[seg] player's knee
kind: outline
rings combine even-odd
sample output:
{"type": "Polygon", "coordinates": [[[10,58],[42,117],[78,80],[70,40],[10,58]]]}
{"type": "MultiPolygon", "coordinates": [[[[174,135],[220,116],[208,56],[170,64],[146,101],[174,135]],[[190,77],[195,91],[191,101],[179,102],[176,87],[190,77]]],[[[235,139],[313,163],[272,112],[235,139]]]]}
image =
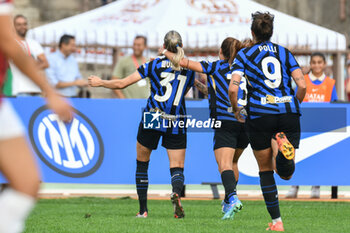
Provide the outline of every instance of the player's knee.
{"type": "Polygon", "coordinates": [[[137,160],[145,162],[149,161],[151,152],[152,150],[144,146],[139,143],[137,143],[137,160]]]}

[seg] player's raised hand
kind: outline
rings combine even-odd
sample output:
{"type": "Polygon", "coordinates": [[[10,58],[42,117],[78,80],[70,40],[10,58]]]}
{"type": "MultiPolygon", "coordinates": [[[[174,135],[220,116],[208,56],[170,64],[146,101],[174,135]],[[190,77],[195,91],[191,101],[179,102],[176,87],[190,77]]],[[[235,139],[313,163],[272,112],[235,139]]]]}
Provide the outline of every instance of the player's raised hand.
{"type": "Polygon", "coordinates": [[[93,87],[97,87],[102,86],[102,80],[101,78],[97,76],[92,75],[88,77],[88,82],[89,86],[93,87]]]}
{"type": "Polygon", "coordinates": [[[69,122],[72,120],[73,114],[73,110],[70,104],[62,97],[54,91],[50,91],[52,92],[47,93],[46,98],[48,107],[55,113],[58,115],[61,120],[65,122],[69,122]]]}

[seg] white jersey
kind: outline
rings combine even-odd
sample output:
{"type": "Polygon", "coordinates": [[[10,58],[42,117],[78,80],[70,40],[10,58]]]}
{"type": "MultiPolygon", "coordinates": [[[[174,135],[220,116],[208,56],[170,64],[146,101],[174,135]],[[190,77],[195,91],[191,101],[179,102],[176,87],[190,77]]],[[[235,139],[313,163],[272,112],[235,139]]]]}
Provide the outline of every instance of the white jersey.
{"type": "MultiPolygon", "coordinates": [[[[41,91],[39,87],[16,67],[13,63],[14,62],[9,62],[12,74],[12,95],[16,96],[17,95],[21,93],[41,93],[41,91]]],[[[18,41],[23,49],[28,55],[33,57],[36,61],[39,55],[44,54],[44,51],[42,47],[39,43],[34,40],[30,39],[26,39],[24,40],[18,41]]]]}

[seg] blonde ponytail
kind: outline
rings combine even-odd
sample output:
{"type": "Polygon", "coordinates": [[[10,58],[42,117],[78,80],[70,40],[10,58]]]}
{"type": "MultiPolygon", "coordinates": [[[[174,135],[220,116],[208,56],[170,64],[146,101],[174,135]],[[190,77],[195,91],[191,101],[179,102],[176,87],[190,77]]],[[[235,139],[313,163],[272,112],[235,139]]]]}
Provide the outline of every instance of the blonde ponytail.
{"type": "Polygon", "coordinates": [[[184,56],[184,51],[182,48],[182,40],[181,36],[178,32],[174,31],[170,31],[165,35],[164,40],[164,44],[166,49],[171,52],[175,53],[175,54],[171,60],[173,66],[172,68],[177,71],[181,69],[180,64],[180,62],[184,56]]]}

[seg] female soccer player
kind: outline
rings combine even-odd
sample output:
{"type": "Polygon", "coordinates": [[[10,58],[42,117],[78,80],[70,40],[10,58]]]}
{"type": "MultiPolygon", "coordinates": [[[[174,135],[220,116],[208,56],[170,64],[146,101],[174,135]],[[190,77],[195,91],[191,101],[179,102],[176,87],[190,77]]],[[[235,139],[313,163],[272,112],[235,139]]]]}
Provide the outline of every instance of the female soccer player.
{"type": "MultiPolygon", "coordinates": [[[[9,102],[1,98],[0,92],[0,170],[9,183],[10,187],[5,189],[0,195],[0,233],[17,233],[22,232],[25,220],[35,203],[39,186],[39,174],[35,162],[25,138],[24,128],[17,115],[9,102]]],[[[12,1],[0,1],[0,89],[1,91],[8,63],[6,59],[11,59],[19,69],[29,77],[45,92],[49,107],[53,109],[59,116],[62,120],[70,120],[72,116],[70,105],[61,98],[46,81],[45,77],[40,73],[32,59],[26,55],[15,39],[15,35],[12,26],[11,13],[13,6],[12,1]]]]}
{"type": "MultiPolygon", "coordinates": [[[[228,94],[228,89],[231,77],[231,73],[230,69],[233,61],[239,50],[248,46],[248,41],[245,45],[238,40],[228,36],[222,43],[219,52],[219,56],[220,60],[213,62],[204,61],[198,62],[183,58],[180,62],[180,66],[198,72],[207,74],[208,80],[208,96],[210,113],[210,117],[222,122],[221,128],[214,128],[214,152],[225,191],[225,198],[222,204],[222,210],[224,214],[223,219],[233,219],[235,212],[239,212],[243,205],[238,198],[236,192],[236,187],[239,175],[237,163],[240,156],[249,143],[244,127],[244,124],[237,121],[234,116],[231,110],[231,105],[228,94]]],[[[240,85],[239,102],[240,105],[245,105],[247,96],[245,79],[243,79],[240,85]]],[[[166,50],[163,54],[170,59],[176,55],[166,50]]],[[[198,88],[203,91],[203,86],[198,88]]]]}
{"type": "Polygon", "coordinates": [[[252,47],[242,49],[237,55],[232,68],[232,78],[230,83],[229,92],[233,110],[237,119],[243,122],[238,105],[238,92],[241,79],[244,74],[249,81],[248,90],[248,102],[246,107],[248,115],[246,122],[249,140],[258,163],[259,169],[260,183],[267,209],[272,219],[267,230],[280,231],[284,231],[282,220],[280,214],[277,190],[273,174],[274,167],[281,178],[289,180],[294,172],[295,165],[294,160],[295,153],[293,149],[298,148],[300,139],[300,124],[299,120],[300,116],[299,105],[304,98],[306,90],[306,84],[301,70],[293,55],[285,48],[270,41],[273,31],[273,24],[274,16],[268,13],[255,12],[252,16],[252,23],[251,28],[253,39],[255,43],[252,47]],[[291,84],[291,76],[299,87],[295,97],[291,84]]]}
{"type": "MultiPolygon", "coordinates": [[[[175,127],[164,128],[163,123],[167,125],[172,122],[176,121],[180,122],[186,120],[181,116],[185,116],[186,112],[185,101],[184,96],[194,82],[194,72],[186,69],[181,69],[176,62],[170,62],[166,57],[162,56],[139,67],[137,71],[125,78],[120,80],[102,80],[95,76],[88,77],[90,86],[96,87],[100,86],[113,89],[122,89],[147,77],[150,77],[151,89],[151,95],[148,100],[143,116],[150,113],[152,116],[150,120],[142,119],[139,128],[137,138],[137,158],[136,181],[137,191],[139,199],[140,211],[136,217],[147,217],[148,213],[147,204],[148,176],[148,168],[151,152],[157,148],[160,137],[162,137],[162,146],[166,148],[170,162],[170,167],[172,190],[171,198],[174,208],[174,214],[175,218],[184,218],[184,212],[180,200],[180,195],[183,188],[184,180],[184,173],[183,175],[186,144],[186,128],[180,127],[180,123],[175,127]],[[155,119],[160,119],[160,125],[155,119]],[[180,118],[175,118],[180,115],[180,118]]],[[[170,31],[165,35],[163,48],[175,53],[178,61],[183,57],[182,40],[180,34],[175,31],[170,31]]]]}

